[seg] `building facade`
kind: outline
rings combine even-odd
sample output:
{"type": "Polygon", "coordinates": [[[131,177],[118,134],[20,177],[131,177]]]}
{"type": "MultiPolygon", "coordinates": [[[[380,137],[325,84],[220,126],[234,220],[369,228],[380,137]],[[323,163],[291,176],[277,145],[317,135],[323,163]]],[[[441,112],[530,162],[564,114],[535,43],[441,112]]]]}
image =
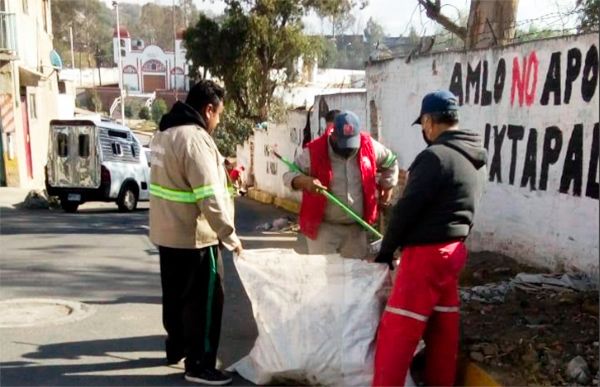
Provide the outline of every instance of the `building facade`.
{"type": "MultiPolygon", "coordinates": [[[[157,90],[174,90],[189,91],[188,68],[186,62],[186,50],[183,46],[182,31],[176,33],[175,51],[162,48],[156,45],[146,45],[142,39],[132,39],[127,29],[120,26],[120,42],[122,58],[123,83],[125,88],[130,92],[152,93],[157,90]]],[[[116,65],[118,65],[118,57],[119,39],[118,32],[115,28],[113,36],[113,51],[116,65]]]]}
{"type": "Polygon", "coordinates": [[[59,82],[58,67],[51,64],[51,56],[57,57],[53,51],[50,0],[0,0],[0,130],[2,138],[0,142],[0,185],[23,187],[42,187],[44,182],[44,168],[47,158],[49,121],[60,116],[58,109],[60,94],[66,94],[64,82],[59,82]]]}

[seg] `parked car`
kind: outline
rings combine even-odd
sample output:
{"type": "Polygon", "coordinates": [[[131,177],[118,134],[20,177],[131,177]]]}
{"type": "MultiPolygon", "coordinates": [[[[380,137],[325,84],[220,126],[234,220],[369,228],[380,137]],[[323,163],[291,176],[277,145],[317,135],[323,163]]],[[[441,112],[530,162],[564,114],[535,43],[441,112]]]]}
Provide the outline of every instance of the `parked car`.
{"type": "Polygon", "coordinates": [[[79,205],[91,201],[116,202],[120,211],[125,212],[136,210],[138,201],[149,200],[149,189],[150,169],[146,154],[139,141],[129,128],[109,120],[93,118],[87,119],[51,120],[50,125],[48,164],[46,168],[46,186],[48,194],[59,197],[62,208],[67,212],[76,212],[79,205]]]}

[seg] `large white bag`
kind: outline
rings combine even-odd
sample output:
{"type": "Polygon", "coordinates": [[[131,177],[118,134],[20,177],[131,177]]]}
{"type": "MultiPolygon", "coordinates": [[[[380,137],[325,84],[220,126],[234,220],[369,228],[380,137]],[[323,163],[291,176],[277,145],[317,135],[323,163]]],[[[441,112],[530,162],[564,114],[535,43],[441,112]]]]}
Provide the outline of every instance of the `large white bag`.
{"type": "Polygon", "coordinates": [[[235,264],[243,285],[250,299],[258,330],[258,336],[251,353],[230,367],[246,379],[256,384],[278,383],[370,386],[372,381],[374,342],[377,328],[390,286],[388,271],[385,265],[343,258],[338,255],[300,255],[289,249],[262,249],[258,250],[245,250],[243,258],[235,258],[235,264]]]}

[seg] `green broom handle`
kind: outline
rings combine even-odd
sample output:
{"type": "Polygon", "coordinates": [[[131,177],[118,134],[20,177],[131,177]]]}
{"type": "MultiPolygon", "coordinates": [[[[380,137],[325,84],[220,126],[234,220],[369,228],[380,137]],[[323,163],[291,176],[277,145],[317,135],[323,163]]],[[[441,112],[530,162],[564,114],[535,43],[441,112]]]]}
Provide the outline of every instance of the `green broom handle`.
{"type": "MultiPolygon", "coordinates": [[[[324,189],[318,189],[318,192],[324,195],[327,199],[341,208],[344,212],[358,223],[364,228],[372,233],[379,238],[383,238],[382,234],[364,220],[350,208],[339,199],[330,192],[324,189]]],[[[288,168],[294,172],[301,173],[306,175],[296,164],[286,159],[282,156],[277,153],[278,152],[273,151],[273,154],[285,164],[288,168]]]]}

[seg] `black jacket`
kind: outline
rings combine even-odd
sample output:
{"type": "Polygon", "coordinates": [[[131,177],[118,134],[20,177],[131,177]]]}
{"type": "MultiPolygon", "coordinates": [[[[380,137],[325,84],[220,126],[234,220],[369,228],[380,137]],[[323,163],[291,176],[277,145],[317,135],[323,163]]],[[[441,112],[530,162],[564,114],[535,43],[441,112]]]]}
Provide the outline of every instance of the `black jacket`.
{"type": "Polygon", "coordinates": [[[408,180],[403,195],[394,207],[392,216],[383,240],[377,262],[388,263],[392,261],[394,251],[399,247],[443,242],[468,237],[473,223],[474,213],[481,197],[486,175],[487,152],[482,145],[481,137],[477,133],[461,130],[450,130],[441,134],[436,141],[418,155],[410,167],[408,180]]]}

